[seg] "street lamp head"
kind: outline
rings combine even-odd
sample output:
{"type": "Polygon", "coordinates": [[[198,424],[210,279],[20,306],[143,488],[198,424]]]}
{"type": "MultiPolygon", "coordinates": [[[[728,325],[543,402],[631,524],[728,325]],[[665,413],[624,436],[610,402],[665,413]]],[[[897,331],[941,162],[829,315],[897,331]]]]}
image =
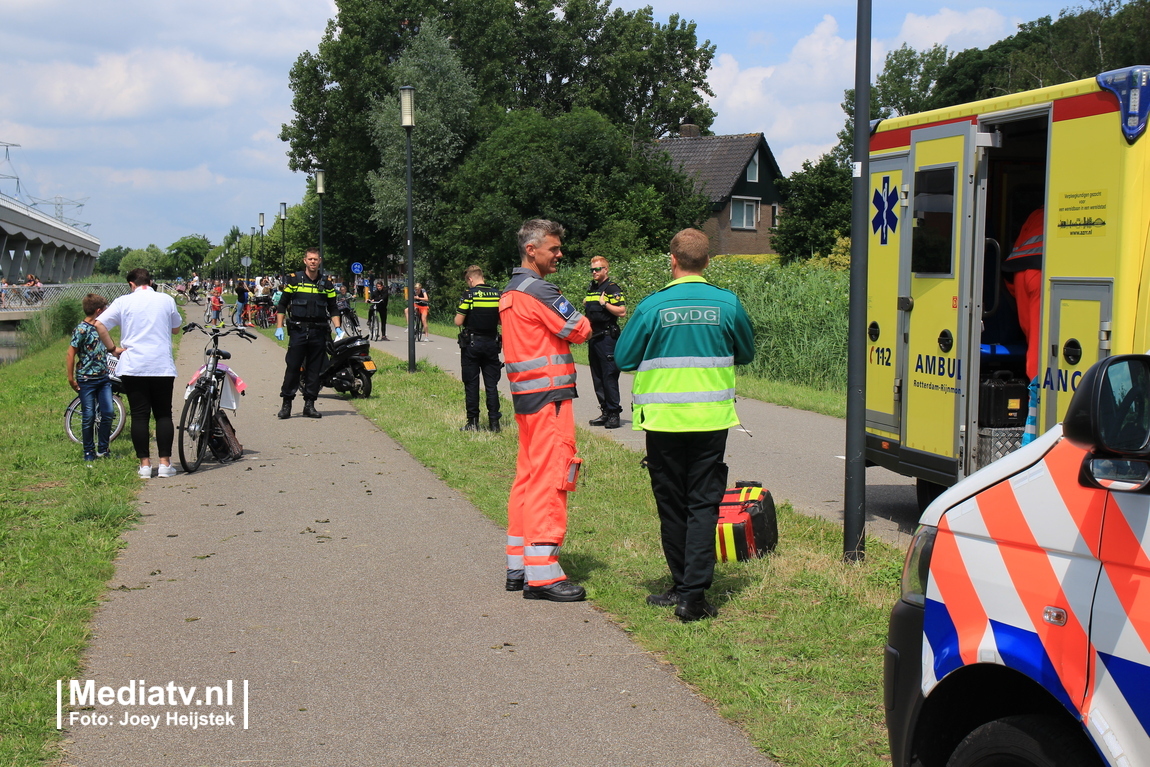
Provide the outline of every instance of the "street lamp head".
{"type": "Polygon", "coordinates": [[[320,195],[325,194],[324,180],[325,182],[325,173],[323,169],[315,169],[316,189],[316,193],[320,195]]]}
{"type": "Polygon", "coordinates": [[[282,220],[286,220],[287,216],[287,203],[281,201],[279,211],[279,218],[282,220]]]}
{"type": "Polygon", "coordinates": [[[251,228],[251,236],[254,237],[256,231],[254,226],[252,227],[251,228]]]}
{"type": "Polygon", "coordinates": [[[264,213],[261,212],[259,215],[259,225],[261,229],[263,228],[265,224],[265,220],[264,213]]]}
{"type": "Polygon", "coordinates": [[[403,86],[399,89],[401,113],[401,127],[410,128],[414,126],[414,107],[413,103],[414,93],[414,86],[403,86]]]}

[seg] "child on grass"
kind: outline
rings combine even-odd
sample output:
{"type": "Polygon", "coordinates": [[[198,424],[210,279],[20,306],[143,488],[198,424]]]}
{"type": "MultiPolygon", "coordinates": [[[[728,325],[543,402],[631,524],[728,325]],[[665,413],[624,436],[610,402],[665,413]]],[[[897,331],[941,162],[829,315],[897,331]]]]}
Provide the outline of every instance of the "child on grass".
{"type": "Polygon", "coordinates": [[[97,459],[110,456],[110,435],[113,419],[112,387],[107,360],[108,351],[100,339],[95,326],[96,319],[108,305],[106,298],[90,292],[81,303],[86,318],[74,329],[66,357],[66,371],[69,384],[80,395],[82,416],[82,441],[85,461],[89,463],[97,459]]]}

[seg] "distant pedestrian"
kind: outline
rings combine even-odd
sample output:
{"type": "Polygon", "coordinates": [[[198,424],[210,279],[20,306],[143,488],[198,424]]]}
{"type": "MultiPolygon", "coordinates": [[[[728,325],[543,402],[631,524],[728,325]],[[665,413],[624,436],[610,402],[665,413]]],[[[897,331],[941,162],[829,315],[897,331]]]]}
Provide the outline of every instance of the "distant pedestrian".
{"type": "Polygon", "coordinates": [[[180,332],[182,320],[173,298],[150,288],[151,277],[147,269],[139,268],[130,271],[127,276],[132,292],[115,300],[96,322],[96,328],[107,350],[115,349],[108,330],[121,326],[121,348],[117,371],[129,400],[131,415],[131,437],[139,463],[139,477],[149,479],[152,473],[149,442],[150,420],[154,418],[159,467],[156,474],[161,478],[173,476],[177,473],[170,460],[174,431],[172,412],[172,399],[176,369],[173,357],[172,337],[180,332]]]}
{"type": "Polygon", "coordinates": [[[73,331],[66,357],[66,368],[69,385],[80,395],[82,419],[82,441],[85,463],[109,456],[113,414],[112,386],[107,359],[109,351],[101,341],[96,325],[97,319],[109,304],[102,295],[90,293],[81,301],[85,318],[73,331]]]}
{"type": "Polygon", "coordinates": [[[626,314],[626,303],[621,288],[609,278],[609,264],[605,258],[595,256],[591,261],[592,280],[584,301],[584,312],[591,324],[592,334],[588,342],[588,356],[594,390],[601,410],[600,416],[589,421],[590,425],[614,429],[621,427],[620,416],[622,411],[618,384],[620,372],[615,362],[615,349],[620,330],[618,320],[626,314]]]}
{"type": "Polygon", "coordinates": [[[713,578],[718,510],[729,475],[723,459],[729,428],[739,423],[735,410],[735,365],[749,364],[754,358],[753,330],[748,316],[735,294],[711,285],[701,276],[709,261],[709,238],[700,230],[686,229],[675,235],[670,244],[671,283],[642,301],[620,335],[615,356],[619,369],[637,371],[632,384],[634,429],[646,431],[647,464],[660,521],[662,546],[674,583],[665,593],[647,596],[648,604],[675,607],[675,615],[685,622],[715,616],[718,610],[704,598],[713,578]]]}
{"type": "Polygon", "coordinates": [[[500,359],[501,343],[499,332],[499,305],[500,293],[498,289],[485,284],[483,269],[475,264],[466,269],[465,276],[468,286],[457,309],[453,323],[460,328],[459,343],[461,350],[461,375],[465,390],[465,403],[466,421],[462,431],[479,431],[479,386],[481,373],[486,396],[486,405],[489,429],[494,432],[500,432],[500,398],[498,388],[501,365],[500,359]]]}

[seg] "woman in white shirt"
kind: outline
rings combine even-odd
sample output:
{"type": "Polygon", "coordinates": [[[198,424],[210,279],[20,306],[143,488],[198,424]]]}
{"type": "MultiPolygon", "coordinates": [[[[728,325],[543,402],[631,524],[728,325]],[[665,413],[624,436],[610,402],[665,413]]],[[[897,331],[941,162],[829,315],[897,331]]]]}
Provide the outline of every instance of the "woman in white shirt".
{"type": "Polygon", "coordinates": [[[170,459],[175,432],[172,414],[172,399],[176,369],[173,358],[172,337],[180,332],[182,319],[171,296],[152,290],[150,273],[145,268],[136,268],[126,275],[133,292],[115,300],[97,320],[96,328],[106,348],[119,354],[118,373],[128,396],[131,413],[131,437],[136,454],[140,461],[139,476],[145,479],[152,477],[149,437],[150,419],[154,417],[159,464],[157,477],[173,477],[177,472],[170,459]],[[114,347],[108,329],[121,326],[121,347],[114,347]]]}

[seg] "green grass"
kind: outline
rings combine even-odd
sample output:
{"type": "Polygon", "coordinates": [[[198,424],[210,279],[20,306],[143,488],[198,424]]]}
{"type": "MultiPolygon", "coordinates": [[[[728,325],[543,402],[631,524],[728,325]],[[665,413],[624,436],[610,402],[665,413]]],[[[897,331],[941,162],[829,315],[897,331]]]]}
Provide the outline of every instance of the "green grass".
{"type": "Polygon", "coordinates": [[[57,341],[43,350],[0,368],[0,471],[0,764],[20,767],[39,764],[55,756],[55,679],[76,678],[82,653],[89,636],[89,621],[114,571],[113,560],[122,543],[120,535],[137,517],[135,462],[125,437],[112,444],[117,457],[85,468],[81,447],[68,441],[63,432],[62,413],[74,396],[63,375],[67,341],[57,341]]]}
{"type": "MultiPolygon", "coordinates": [[[[573,578],[587,586],[590,597],[642,645],[674,663],[682,676],[748,732],[756,745],[788,767],[878,766],[888,761],[882,706],[882,654],[888,610],[896,598],[902,553],[876,539],[868,540],[868,562],[855,566],[841,563],[841,528],[780,507],[780,550],[761,561],[720,564],[712,594],[722,613],[717,620],[683,626],[666,611],[645,606],[644,595],[666,588],[668,577],[658,542],[657,519],[647,477],[636,454],[610,440],[579,429],[579,447],[585,468],[579,491],[570,496],[569,536],[564,548],[564,567],[573,578]]],[[[421,362],[417,374],[407,374],[405,361],[378,353],[374,388],[381,396],[351,402],[419,460],[496,522],[505,524],[506,502],[515,467],[516,433],[513,420],[503,434],[459,432],[464,396],[459,381],[421,362]]]]}

